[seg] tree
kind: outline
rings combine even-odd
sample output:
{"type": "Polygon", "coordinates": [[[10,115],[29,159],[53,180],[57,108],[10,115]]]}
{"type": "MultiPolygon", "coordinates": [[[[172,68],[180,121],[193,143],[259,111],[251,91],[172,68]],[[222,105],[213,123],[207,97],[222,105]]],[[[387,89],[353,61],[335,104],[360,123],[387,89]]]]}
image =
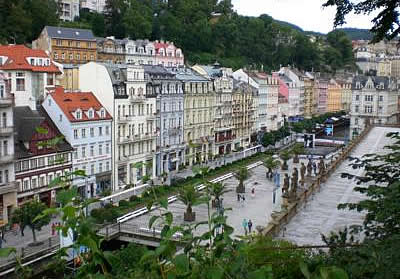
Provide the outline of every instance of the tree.
{"type": "Polygon", "coordinates": [[[281,169],[284,170],[288,170],[288,167],[287,162],[291,157],[292,154],[291,154],[289,150],[283,150],[279,155],[282,160],[283,160],[283,164],[281,165],[281,169]]]}
{"type": "Polygon", "coordinates": [[[190,222],[194,221],[196,216],[192,209],[192,206],[199,204],[201,200],[200,199],[202,196],[202,194],[196,190],[196,188],[192,185],[188,185],[179,189],[178,194],[178,200],[185,204],[187,208],[185,213],[184,214],[184,220],[190,222]]]}
{"type": "Polygon", "coordinates": [[[378,42],[384,39],[388,39],[390,40],[396,37],[400,34],[399,13],[400,2],[396,0],[365,0],[361,1],[345,0],[329,0],[323,4],[323,7],[336,6],[336,15],[334,21],[334,26],[336,27],[345,24],[346,22],[345,18],[348,14],[353,12],[357,14],[369,14],[374,11],[379,11],[378,15],[372,20],[373,24],[371,31],[374,35],[372,41],[373,43],[378,42]]]}
{"type": "Polygon", "coordinates": [[[303,144],[299,143],[300,144],[296,144],[292,147],[291,152],[293,155],[294,153],[293,163],[299,163],[299,157],[297,157],[301,154],[304,154],[305,152],[303,144]]]}
{"type": "Polygon", "coordinates": [[[124,27],[126,31],[126,35],[133,39],[144,39],[149,38],[152,32],[152,18],[153,16],[151,8],[150,8],[143,3],[137,0],[130,0],[129,8],[127,10],[124,14],[122,21],[124,27]]]}
{"type": "Polygon", "coordinates": [[[271,156],[269,155],[264,159],[263,164],[268,170],[267,175],[267,177],[272,177],[272,171],[280,166],[280,161],[275,159],[271,156]]]}
{"type": "Polygon", "coordinates": [[[250,172],[247,168],[248,167],[240,167],[237,171],[233,172],[233,176],[238,180],[239,180],[239,184],[236,189],[236,192],[239,193],[245,193],[245,188],[244,181],[250,178],[251,173],[250,172]]]}
{"type": "Polygon", "coordinates": [[[36,231],[41,231],[42,227],[50,223],[50,216],[43,218],[37,219],[37,217],[41,215],[43,211],[47,209],[46,205],[38,201],[30,201],[14,211],[12,219],[12,223],[16,223],[20,224],[21,228],[23,228],[27,226],[31,228],[33,237],[33,242],[35,243],[37,242],[36,235],[36,231]]]}
{"type": "Polygon", "coordinates": [[[215,204],[219,204],[220,200],[221,197],[226,193],[230,192],[230,190],[226,188],[225,184],[224,184],[221,182],[214,183],[210,182],[208,183],[207,184],[207,190],[210,195],[214,198],[215,203],[214,204],[213,202],[213,207],[216,207],[215,204]]]}

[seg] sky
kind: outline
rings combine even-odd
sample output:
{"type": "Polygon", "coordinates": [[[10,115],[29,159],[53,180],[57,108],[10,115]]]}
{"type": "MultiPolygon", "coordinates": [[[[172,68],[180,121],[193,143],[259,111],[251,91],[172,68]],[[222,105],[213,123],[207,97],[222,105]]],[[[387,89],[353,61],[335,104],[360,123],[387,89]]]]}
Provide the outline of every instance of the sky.
{"type": "MultiPolygon", "coordinates": [[[[335,13],[335,7],[322,8],[322,4],[326,2],[326,0],[232,0],[235,9],[240,15],[254,16],[258,16],[262,14],[267,14],[271,16],[275,19],[292,23],[300,27],[306,31],[315,31],[323,33],[329,33],[333,28],[333,24],[335,13]]],[[[372,27],[371,20],[373,16],[349,14],[346,18],[347,24],[341,27],[351,27],[369,29],[372,27]]]]}

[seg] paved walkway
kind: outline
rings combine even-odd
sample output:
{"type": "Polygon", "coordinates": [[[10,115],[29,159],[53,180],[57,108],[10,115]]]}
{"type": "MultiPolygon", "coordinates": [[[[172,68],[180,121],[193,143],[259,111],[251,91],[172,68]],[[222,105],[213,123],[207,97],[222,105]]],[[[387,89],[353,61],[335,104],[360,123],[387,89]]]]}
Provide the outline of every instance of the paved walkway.
{"type": "MultiPolygon", "coordinates": [[[[352,202],[357,202],[366,197],[353,190],[357,186],[355,181],[351,181],[346,178],[341,178],[341,173],[346,172],[362,175],[363,170],[353,170],[349,165],[350,161],[344,161],[322,186],[320,192],[315,194],[312,200],[308,202],[305,208],[295,216],[281,233],[280,237],[300,245],[304,245],[308,244],[317,245],[323,244],[321,238],[321,234],[328,234],[332,231],[337,231],[353,224],[362,224],[365,215],[356,211],[342,210],[337,209],[338,204],[352,202]]],[[[367,136],[354,150],[350,156],[359,157],[365,154],[386,152],[382,148],[391,142],[390,138],[384,136],[389,132],[400,131],[400,129],[392,128],[374,127],[367,136]]]]}

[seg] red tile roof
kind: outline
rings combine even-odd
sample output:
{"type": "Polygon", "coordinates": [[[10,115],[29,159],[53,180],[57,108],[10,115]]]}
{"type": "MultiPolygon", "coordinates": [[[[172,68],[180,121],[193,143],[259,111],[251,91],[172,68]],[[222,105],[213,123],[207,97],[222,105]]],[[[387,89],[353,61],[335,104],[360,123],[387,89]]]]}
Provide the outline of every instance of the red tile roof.
{"type": "Polygon", "coordinates": [[[27,60],[28,57],[51,58],[43,50],[39,50],[31,49],[23,45],[7,45],[5,46],[0,46],[0,56],[4,56],[8,57],[8,58],[3,65],[0,65],[0,70],[26,70],[36,72],[61,73],[57,66],[50,60],[50,66],[34,66],[29,64],[27,60]]]}
{"type": "Polygon", "coordinates": [[[54,91],[50,94],[54,100],[60,108],[68,118],[70,122],[82,122],[89,121],[108,120],[112,119],[111,115],[105,109],[99,101],[92,92],[65,92],[63,87],[57,86],[54,91]],[[87,118],[86,112],[91,108],[93,108],[95,112],[93,118],[87,118]],[[82,112],[81,119],[76,119],[73,113],[79,108],[82,112]],[[105,118],[101,118],[97,113],[103,107],[105,111],[105,118]]]}

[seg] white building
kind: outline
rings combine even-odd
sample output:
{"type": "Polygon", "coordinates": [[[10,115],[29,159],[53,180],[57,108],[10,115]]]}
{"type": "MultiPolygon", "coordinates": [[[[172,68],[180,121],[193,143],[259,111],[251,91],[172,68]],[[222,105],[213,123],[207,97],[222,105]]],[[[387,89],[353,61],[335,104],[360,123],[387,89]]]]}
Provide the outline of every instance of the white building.
{"type": "Polygon", "coordinates": [[[0,70],[3,70],[6,74],[9,81],[9,86],[10,92],[14,97],[15,106],[29,106],[32,110],[36,110],[37,106],[42,102],[47,92],[55,87],[55,78],[56,74],[61,74],[59,68],[53,63],[48,55],[42,50],[33,50],[22,45],[10,45],[6,46],[0,46],[0,70]]]}
{"type": "Polygon", "coordinates": [[[143,66],[116,64],[104,64],[92,62],[81,66],[79,71],[80,89],[87,91],[91,90],[113,117],[112,128],[113,132],[112,134],[113,174],[113,189],[114,191],[129,184],[138,184],[144,175],[149,175],[152,179],[156,175],[155,171],[156,167],[155,155],[157,134],[156,120],[157,116],[156,105],[156,96],[148,92],[144,72],[143,66]]]}
{"type": "Polygon", "coordinates": [[[59,7],[59,16],[61,20],[66,21],[74,21],[76,17],[79,17],[79,11],[80,5],[79,0],[60,0],[58,1],[59,7]]]}
{"type": "Polygon", "coordinates": [[[112,117],[95,96],[92,92],[82,92],[66,93],[63,88],[57,87],[55,91],[47,96],[42,105],[45,110],[66,139],[74,148],[74,152],[72,164],[74,170],[84,170],[87,176],[75,178],[73,183],[78,189],[82,197],[93,197],[99,194],[103,191],[111,188],[111,150],[112,146],[111,142],[112,126],[111,128],[112,117]]]}
{"type": "Polygon", "coordinates": [[[389,77],[359,76],[353,77],[352,88],[351,120],[350,125],[352,136],[360,134],[367,124],[390,124],[397,123],[397,117],[399,113],[398,108],[399,85],[395,79],[390,79],[389,77]]]}
{"type": "Polygon", "coordinates": [[[154,44],[148,40],[126,40],[125,45],[125,61],[127,64],[144,65],[142,64],[149,65],[157,65],[156,60],[156,52],[154,44]]]}
{"type": "Polygon", "coordinates": [[[106,0],[80,0],[80,8],[82,9],[86,9],[91,12],[103,13],[106,5],[106,0]]]}
{"type": "Polygon", "coordinates": [[[14,165],[13,161],[14,159],[14,132],[13,109],[13,100],[7,87],[6,79],[6,75],[0,71],[0,226],[7,224],[12,210],[17,204],[16,194],[17,190],[15,182],[14,165]]]}

